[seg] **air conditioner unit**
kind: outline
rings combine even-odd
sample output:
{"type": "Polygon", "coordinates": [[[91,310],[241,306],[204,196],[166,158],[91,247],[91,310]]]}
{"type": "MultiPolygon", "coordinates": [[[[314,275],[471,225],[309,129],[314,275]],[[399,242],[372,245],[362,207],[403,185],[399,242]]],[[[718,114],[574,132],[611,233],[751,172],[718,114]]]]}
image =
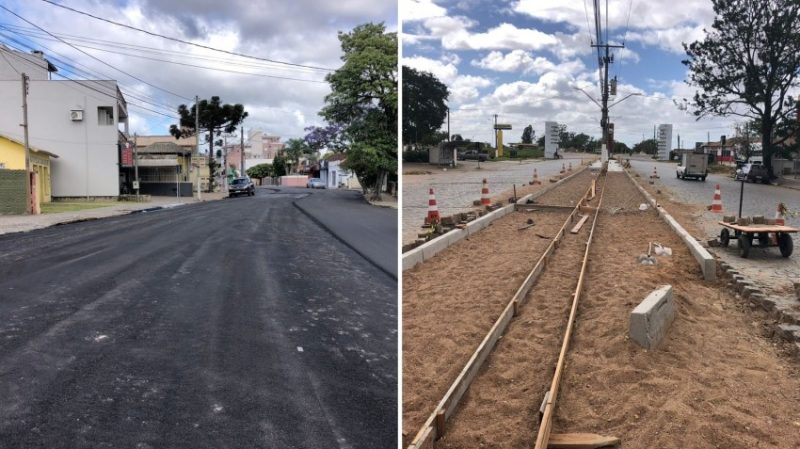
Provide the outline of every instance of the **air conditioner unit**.
{"type": "Polygon", "coordinates": [[[83,110],[71,110],[70,113],[70,117],[72,121],[82,121],[83,119],[83,110]]]}

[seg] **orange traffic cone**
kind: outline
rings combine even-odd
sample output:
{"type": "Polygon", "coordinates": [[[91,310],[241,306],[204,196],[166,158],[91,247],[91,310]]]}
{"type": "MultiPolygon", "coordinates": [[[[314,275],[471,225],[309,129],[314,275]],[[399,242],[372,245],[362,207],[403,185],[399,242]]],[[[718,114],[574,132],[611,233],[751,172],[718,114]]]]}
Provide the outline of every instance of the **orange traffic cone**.
{"type": "Polygon", "coordinates": [[[572,170],[572,163],[570,162],[569,161],[568,170],[569,171],[571,172],[572,170]]]}
{"type": "Polygon", "coordinates": [[[428,213],[425,219],[425,224],[435,224],[440,222],[440,216],[437,205],[433,188],[430,188],[429,193],[429,198],[428,213]]]}
{"type": "Polygon", "coordinates": [[[711,207],[711,212],[718,213],[723,213],[721,198],[721,193],[719,184],[716,185],[714,196],[711,207]]]}
{"type": "Polygon", "coordinates": [[[542,184],[538,177],[538,173],[536,168],[534,168],[533,179],[533,181],[529,184],[532,185],[542,184]]]}
{"type": "Polygon", "coordinates": [[[562,163],[562,168],[560,172],[561,174],[562,172],[562,174],[566,172],[566,168],[564,163],[562,163]]]}
{"type": "Polygon", "coordinates": [[[654,179],[660,179],[660,178],[657,173],[657,167],[654,166],[653,174],[650,177],[654,179]]]}
{"type": "Polygon", "coordinates": [[[491,202],[489,196],[489,190],[488,186],[487,179],[484,178],[482,182],[481,201],[481,205],[487,206],[491,204],[491,202]]]}

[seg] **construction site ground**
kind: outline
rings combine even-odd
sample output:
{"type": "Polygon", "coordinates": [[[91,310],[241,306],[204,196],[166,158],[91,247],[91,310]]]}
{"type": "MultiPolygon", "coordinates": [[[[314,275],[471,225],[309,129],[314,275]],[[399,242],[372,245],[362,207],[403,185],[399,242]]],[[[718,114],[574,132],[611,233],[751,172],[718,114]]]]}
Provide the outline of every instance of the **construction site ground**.
{"type": "MultiPolygon", "coordinates": [[[[556,408],[553,433],[589,432],[620,437],[623,448],[744,447],[800,447],[800,364],[785,353],[781,345],[762,336],[763,315],[734,297],[719,283],[704,282],[699,267],[683,243],[651,209],[640,213],[638,206],[645,201],[624,173],[609,173],[590,255],[587,277],[556,408]],[[650,291],[663,284],[673,285],[677,316],[660,348],[646,351],[627,338],[630,312],[650,291]],[[654,240],[672,248],[673,256],[658,257],[656,266],[641,266],[637,259],[654,240]]],[[[568,234],[468,391],[455,414],[447,422],[447,433],[437,444],[437,448],[530,448],[537,435],[539,407],[551,380],[590,223],[576,235],[568,234]]],[[[516,278],[481,278],[490,291],[505,289],[505,294],[497,293],[496,306],[479,310],[484,298],[464,290],[441,296],[428,296],[445,276],[435,275],[446,267],[433,265],[459,249],[458,244],[413,270],[414,276],[434,276],[425,292],[413,285],[420,280],[407,274],[404,280],[404,432],[413,436],[487,331],[526,273],[516,278]],[[410,327],[435,302],[440,326],[410,327]],[[440,349],[453,335],[465,335],[454,348],[440,349]],[[473,309],[462,311],[456,307],[459,302],[473,303],[473,309]],[[472,327],[464,334],[461,327],[472,327]]],[[[471,238],[471,244],[493,248],[498,237],[490,229],[471,238]]],[[[464,287],[474,280],[463,274],[452,283],[464,287]]],[[[575,179],[575,191],[586,190],[587,179],[575,179]]],[[[493,250],[494,265],[503,263],[502,252],[493,250]]],[[[524,214],[540,220],[553,212],[524,214]]],[[[505,218],[522,224],[521,212],[505,218]]],[[[541,198],[540,204],[555,204],[556,198],[541,198]]],[[[526,265],[529,271],[538,256],[532,254],[526,265]]],[[[515,249],[520,250],[529,243],[519,240],[515,249]]],[[[568,194],[559,203],[568,205],[568,194]]]]}

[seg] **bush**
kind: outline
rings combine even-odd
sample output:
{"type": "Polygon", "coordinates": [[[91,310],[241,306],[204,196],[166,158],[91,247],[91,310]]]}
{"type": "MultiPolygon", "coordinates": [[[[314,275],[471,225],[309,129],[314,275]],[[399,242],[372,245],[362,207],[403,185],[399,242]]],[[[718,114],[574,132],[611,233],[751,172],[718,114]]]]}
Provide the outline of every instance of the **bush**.
{"type": "Polygon", "coordinates": [[[427,163],[429,160],[429,155],[427,150],[408,150],[403,152],[403,162],[416,163],[427,163]]]}

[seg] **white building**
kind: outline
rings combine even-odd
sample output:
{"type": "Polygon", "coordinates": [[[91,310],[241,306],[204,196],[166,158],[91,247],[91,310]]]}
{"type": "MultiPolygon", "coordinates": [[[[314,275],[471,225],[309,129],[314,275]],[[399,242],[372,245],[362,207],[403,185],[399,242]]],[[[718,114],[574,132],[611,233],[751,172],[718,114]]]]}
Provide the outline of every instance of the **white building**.
{"type": "Polygon", "coordinates": [[[262,130],[257,128],[254,128],[248,131],[248,143],[246,153],[247,158],[262,159],[274,159],[278,152],[284,149],[285,144],[280,142],[280,136],[270,135],[264,134],[262,130]]]}
{"type": "Polygon", "coordinates": [[[341,164],[345,158],[343,154],[332,155],[328,160],[319,160],[320,172],[320,178],[327,189],[340,188],[359,188],[360,186],[356,177],[353,172],[342,167],[341,164]]]}
{"type": "Polygon", "coordinates": [[[0,69],[0,104],[5,105],[0,110],[0,133],[20,141],[24,139],[21,124],[23,120],[22,106],[21,71],[25,70],[30,79],[27,98],[29,139],[31,146],[43,149],[59,155],[58,159],[52,160],[52,197],[117,197],[120,192],[120,140],[124,140],[128,130],[128,115],[126,102],[116,82],[111,80],[84,80],[76,81],[48,79],[52,67],[39,52],[33,56],[0,47],[2,53],[0,69]],[[42,64],[37,64],[37,58],[41,60],[42,64]]]}

